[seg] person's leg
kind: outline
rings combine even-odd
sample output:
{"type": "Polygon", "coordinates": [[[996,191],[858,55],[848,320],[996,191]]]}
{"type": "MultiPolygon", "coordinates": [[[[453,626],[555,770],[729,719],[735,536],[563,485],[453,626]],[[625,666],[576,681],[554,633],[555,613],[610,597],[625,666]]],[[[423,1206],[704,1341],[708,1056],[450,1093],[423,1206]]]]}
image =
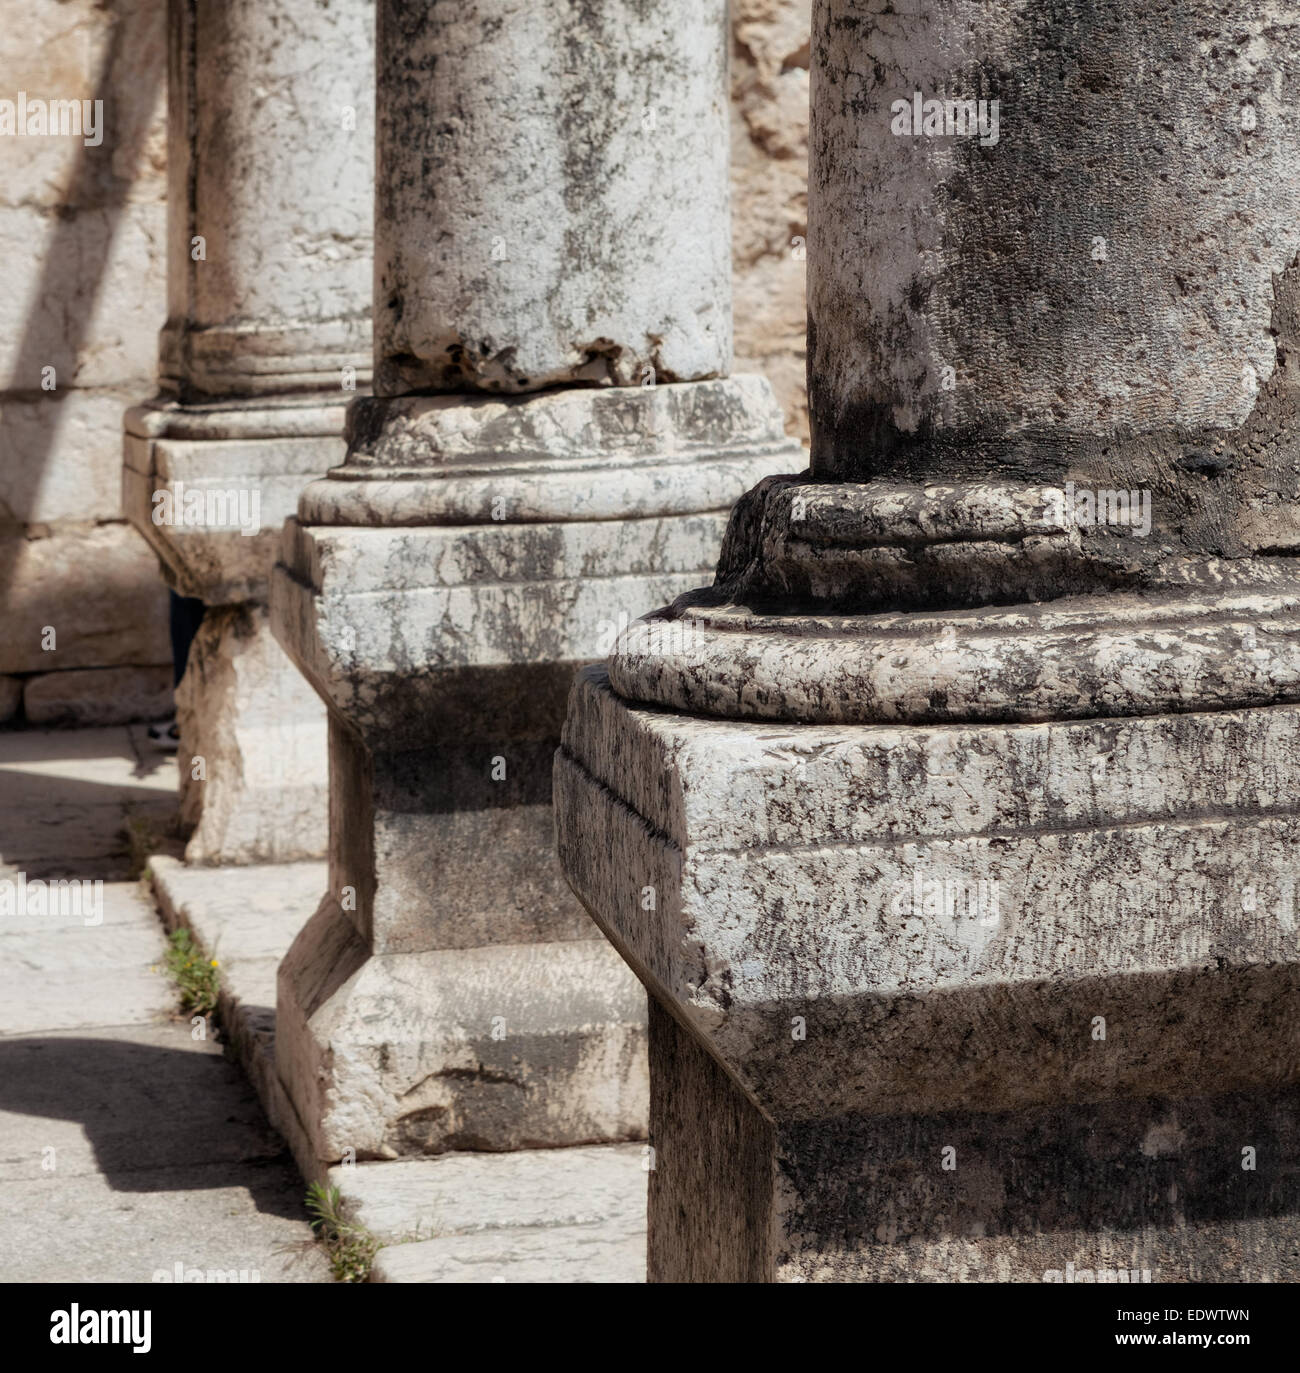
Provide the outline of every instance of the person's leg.
{"type": "Polygon", "coordinates": [[[174,675],[174,686],[178,686],[184,674],[190,646],[196,634],[203,617],[205,605],[201,599],[181,596],[169,588],[170,616],[170,633],[173,657],[174,675]]]}
{"type": "MultiPolygon", "coordinates": [[[[189,650],[203,617],[205,606],[201,599],[180,596],[169,587],[169,623],[173,662],[173,676],[174,688],[179,686],[187,665],[189,650]]],[[[161,742],[168,751],[174,750],[179,739],[174,711],[168,719],[150,725],[147,732],[150,739],[161,742]]]]}

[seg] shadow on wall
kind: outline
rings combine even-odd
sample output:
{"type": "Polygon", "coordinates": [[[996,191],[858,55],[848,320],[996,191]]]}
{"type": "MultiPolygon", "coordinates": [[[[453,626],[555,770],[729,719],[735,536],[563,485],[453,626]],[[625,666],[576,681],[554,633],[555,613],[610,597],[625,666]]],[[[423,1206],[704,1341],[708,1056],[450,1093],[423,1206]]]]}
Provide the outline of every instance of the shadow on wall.
{"type": "MultiPolygon", "coordinates": [[[[10,371],[0,384],[0,597],[4,633],[0,637],[0,673],[25,674],[132,664],[159,664],[166,659],[166,603],[160,585],[151,603],[140,596],[151,561],[119,525],[97,531],[86,526],[122,519],[117,496],[121,448],[110,417],[140,397],[102,393],[141,385],[138,375],[153,363],[111,348],[124,321],[95,319],[128,203],[139,178],[166,81],[166,0],[101,0],[97,8],[110,19],[92,91],[72,59],[93,15],[60,17],[61,29],[42,40],[35,25],[8,43],[20,56],[33,58],[26,71],[8,63],[0,96],[14,100],[25,84],[32,99],[85,98],[101,102],[102,141],[90,148],[78,137],[25,138],[27,162],[3,212],[18,232],[42,235],[30,278],[10,286],[29,302],[12,346],[10,371]],[[106,380],[85,381],[87,350],[96,347],[95,331],[110,334],[104,343],[111,370],[106,380]],[[57,166],[60,183],[52,198],[45,192],[35,232],[30,228],[32,204],[23,178],[53,182],[57,166]],[[47,524],[56,471],[74,512],[47,524]],[[40,642],[44,625],[68,628],[53,651],[40,642]],[[42,390],[42,368],[54,366],[57,390],[42,390]]],[[[147,668],[120,668],[124,679],[147,668]]],[[[117,684],[104,681],[101,694],[117,684]]]]}
{"type": "MultiPolygon", "coordinates": [[[[150,130],[154,105],[166,80],[164,39],[166,0],[114,0],[109,6],[115,17],[92,99],[102,101],[103,139],[99,146],[89,148],[76,139],[76,160],[56,213],[49,217],[39,280],[30,296],[31,304],[3,391],[4,399],[38,401],[48,410],[38,436],[24,446],[25,459],[8,509],[0,511],[4,523],[21,523],[35,505],[61,426],[61,410],[74,388],[64,382],[76,377],[113,245],[150,130]],[[41,389],[42,368],[54,366],[60,386],[50,393],[41,389]],[[129,100],[120,97],[128,86],[133,90],[129,100]]],[[[7,589],[4,567],[0,567],[0,593],[7,589]]]]}

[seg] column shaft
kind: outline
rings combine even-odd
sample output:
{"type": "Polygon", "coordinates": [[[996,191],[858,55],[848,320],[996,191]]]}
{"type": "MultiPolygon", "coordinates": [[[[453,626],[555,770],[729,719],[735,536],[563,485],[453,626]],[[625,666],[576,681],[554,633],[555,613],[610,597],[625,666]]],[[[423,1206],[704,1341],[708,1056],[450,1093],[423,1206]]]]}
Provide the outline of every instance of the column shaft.
{"type": "Polygon", "coordinates": [[[193,829],[186,856],[201,863],[277,861],[320,855],[326,845],[326,731],[320,703],[271,636],[266,615],[267,583],[281,526],[305,484],[342,459],[345,402],[369,381],[372,195],[373,11],[360,0],[170,0],[168,318],[160,339],[162,396],[126,414],[124,503],[130,518],[158,553],[168,582],[182,595],[201,598],[211,610],[193,652],[178,706],[184,818],[193,829]]]}
{"type": "Polygon", "coordinates": [[[574,6],[563,0],[492,0],[466,7],[429,6],[417,0],[380,0],[375,337],[376,392],[382,396],[417,390],[526,392],[578,382],[624,385],[725,376],[730,370],[731,336],[725,2],[720,0],[650,10],[633,0],[574,6]]]}

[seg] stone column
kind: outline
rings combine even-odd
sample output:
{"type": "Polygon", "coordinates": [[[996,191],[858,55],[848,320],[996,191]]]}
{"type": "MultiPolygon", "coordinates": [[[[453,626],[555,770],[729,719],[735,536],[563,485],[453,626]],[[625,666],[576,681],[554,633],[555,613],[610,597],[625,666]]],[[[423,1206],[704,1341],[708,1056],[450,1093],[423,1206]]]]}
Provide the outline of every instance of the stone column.
{"type": "Polygon", "coordinates": [[[350,409],[347,463],[304,491],[273,582],[275,631],[328,704],[331,718],[331,894],[280,966],[276,1046],[280,1074],[316,1160],[546,1146],[641,1137],[646,1123],[644,994],[566,888],[554,857],[550,767],[575,666],[600,655],[633,617],[696,584],[716,557],[729,505],[758,477],[799,463],[770,389],[760,378],[731,376],[724,0],[645,7],[627,0],[596,6],[493,0],[461,7],[381,0],[378,18],[375,393],[350,409]]]}
{"type": "Polygon", "coordinates": [[[327,746],[325,712],[270,634],[266,603],[279,532],[305,484],[342,459],[345,404],[370,376],[373,53],[373,8],[360,0],[172,0],[169,9],[169,316],[161,338],[160,396],[126,416],[124,495],[129,516],[159,554],[172,587],[208,605],[178,697],[183,817],[194,827],[186,856],[192,863],[275,861],[322,854],[326,845],[327,746]]]}
{"type": "Polygon", "coordinates": [[[651,1280],[1296,1281],[1300,1164],[1296,780],[1300,770],[1300,584],[1294,362],[1300,338],[1300,135],[1289,112],[1300,77],[1300,42],[1239,0],[1133,18],[1118,2],[1078,9],[928,0],[883,24],[869,0],[820,0],[815,8],[808,271],[812,475],[764,481],[736,508],[714,586],[629,629],[607,665],[579,677],[555,771],[561,861],[575,891],[651,993],[651,1280]]]}

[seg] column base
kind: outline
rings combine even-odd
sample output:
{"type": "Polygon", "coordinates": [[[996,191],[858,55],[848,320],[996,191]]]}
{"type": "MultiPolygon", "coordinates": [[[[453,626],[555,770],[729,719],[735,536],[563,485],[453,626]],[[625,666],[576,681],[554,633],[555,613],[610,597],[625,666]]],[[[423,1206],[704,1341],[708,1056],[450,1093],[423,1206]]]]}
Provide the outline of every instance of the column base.
{"type": "Polygon", "coordinates": [[[170,583],[180,593],[217,605],[264,600],[284,521],[294,514],[302,488],[345,457],[343,432],[348,394],[340,391],[292,398],[224,401],[186,406],[163,397],[127,411],[125,421],[123,489],[124,513],[159,555],[170,583]]]}
{"type": "Polygon", "coordinates": [[[653,996],[650,1274],[656,1280],[1076,1281],[1079,1272],[1127,1274],[1102,1281],[1291,1280],[1300,1250],[1300,1028],[1291,1010],[1300,991],[1300,825],[1292,801],[1300,760],[1300,706],[1031,723],[812,724],[700,718],[627,704],[601,669],[587,669],[575,688],[554,784],[560,859],[575,892],[653,996]]]}
{"type": "Polygon", "coordinates": [[[600,939],[372,955],[332,894],[297,938],[279,970],[276,1049],[279,1071],[320,1160],[378,1159],[461,1150],[510,1150],[642,1138],[647,1109],[644,992],[613,950],[600,939]]]}
{"type": "Polygon", "coordinates": [[[499,1150],[635,1138],[645,1133],[644,994],[567,890],[554,860],[549,770],[575,668],[605,651],[636,615],[697,585],[717,556],[731,500],[761,475],[801,462],[801,450],[782,435],[780,410],[760,378],[639,388],[573,389],[510,399],[439,395],[358,402],[349,415],[349,462],[304,491],[272,581],[275,632],[331,709],[331,888],[334,902],[304,930],[283,969],[280,987],[280,1074],[322,1158],[420,1156],[455,1149],[499,1150]]]}
{"type": "Polygon", "coordinates": [[[651,1136],[656,1168],[650,1173],[648,1275],[650,1282],[1008,1282],[1039,1283],[1294,1282],[1300,1279],[1300,1192],[1293,1175],[1300,1150],[1300,1103],[1294,1090],[1068,1104],[1022,1112],[842,1117],[774,1128],[694,1034],[652,999],[650,1004],[651,1136]]]}
{"type": "Polygon", "coordinates": [[[322,856],[327,848],[327,749],[325,709],[270,634],[264,601],[283,522],[293,512],[303,485],[342,458],[346,394],[338,393],[186,405],[164,397],[128,411],[125,423],[123,501],[127,516],[159,556],[168,582],[179,594],[204,599],[209,611],[191,648],[186,674],[177,693],[182,818],[192,829],[186,860],[202,864],[280,862],[322,856]]]}
{"type": "Polygon", "coordinates": [[[326,709],[271,634],[266,608],[257,604],[209,608],[192,644],[186,672],[176,694],[180,738],[181,818],[192,829],[186,849],[186,862],[201,864],[285,862],[323,856],[328,849],[328,736],[326,709]]]}

